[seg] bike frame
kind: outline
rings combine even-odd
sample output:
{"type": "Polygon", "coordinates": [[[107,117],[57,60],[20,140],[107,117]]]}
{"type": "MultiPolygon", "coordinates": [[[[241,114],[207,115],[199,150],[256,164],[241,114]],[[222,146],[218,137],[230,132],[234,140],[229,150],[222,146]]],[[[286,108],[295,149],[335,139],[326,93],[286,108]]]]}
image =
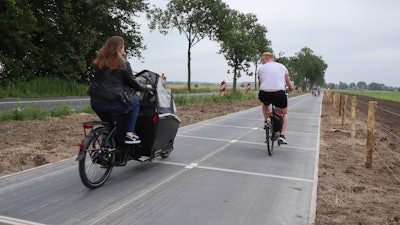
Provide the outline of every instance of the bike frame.
{"type": "MultiPolygon", "coordinates": [[[[268,112],[266,112],[266,118],[267,120],[265,121],[266,139],[268,153],[271,157],[273,153],[274,143],[276,141],[277,141],[279,135],[279,132],[275,132],[274,129],[273,115],[275,114],[275,107],[272,103],[271,106],[271,110],[268,112]]],[[[280,145],[279,140],[278,142],[277,142],[279,147],[280,145]]]]}

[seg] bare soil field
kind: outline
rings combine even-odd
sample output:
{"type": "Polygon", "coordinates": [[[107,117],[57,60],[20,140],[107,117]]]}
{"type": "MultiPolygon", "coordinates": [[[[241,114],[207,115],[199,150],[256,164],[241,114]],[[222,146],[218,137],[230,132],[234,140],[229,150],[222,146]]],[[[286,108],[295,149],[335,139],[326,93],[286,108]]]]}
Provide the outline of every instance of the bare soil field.
{"type": "MultiPolygon", "coordinates": [[[[342,127],[341,118],[338,114],[328,98],[324,95],[321,130],[318,191],[316,224],[353,224],[362,225],[376,224],[389,225],[400,224],[400,181],[395,178],[400,176],[400,140],[395,137],[400,135],[400,119],[393,114],[386,112],[382,109],[400,113],[400,104],[389,101],[378,100],[376,134],[372,168],[368,169],[364,167],[364,154],[366,142],[366,124],[367,106],[362,106],[370,99],[366,97],[359,97],[357,128],[357,136],[355,140],[350,139],[350,120],[342,127]]],[[[10,174],[45,164],[55,162],[77,156],[78,148],[83,136],[82,122],[90,120],[98,120],[95,115],[81,113],[66,117],[54,118],[48,118],[43,120],[6,122],[0,123],[0,176],[10,174]]],[[[178,110],[183,126],[219,116],[257,106],[260,103],[256,100],[244,103],[191,105],[187,106],[178,106],[178,110]]]]}
{"type": "MultiPolygon", "coordinates": [[[[332,225],[347,224],[367,225],[371,224],[388,225],[400,224],[400,141],[398,137],[400,133],[400,118],[394,114],[387,111],[400,113],[400,103],[389,101],[373,99],[368,97],[357,96],[356,138],[352,141],[351,136],[350,112],[347,110],[347,121],[343,127],[341,117],[325,94],[323,102],[321,125],[319,171],[316,224],[332,225]],[[368,104],[370,100],[378,101],[378,107],[376,114],[372,168],[365,168],[364,164],[366,143],[368,104]]],[[[346,108],[350,110],[350,97],[346,108]]]]}

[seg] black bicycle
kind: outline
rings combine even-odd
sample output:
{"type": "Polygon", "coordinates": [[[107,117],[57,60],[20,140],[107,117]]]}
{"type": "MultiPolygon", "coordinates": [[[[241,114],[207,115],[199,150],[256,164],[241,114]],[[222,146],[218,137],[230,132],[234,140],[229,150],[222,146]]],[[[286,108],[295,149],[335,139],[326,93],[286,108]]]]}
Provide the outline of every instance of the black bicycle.
{"type": "Polygon", "coordinates": [[[175,104],[169,87],[160,75],[144,69],[136,75],[137,80],[145,85],[150,84],[154,87],[155,91],[137,92],[140,103],[140,109],[135,128],[141,139],[141,143],[132,145],[125,144],[124,140],[128,124],[129,118],[128,114],[109,114],[112,122],[92,121],[83,123],[85,136],[80,146],[79,154],[76,160],[79,161],[79,172],[82,183],[87,187],[93,189],[101,186],[106,182],[115,166],[125,166],[129,160],[134,160],[142,162],[150,162],[156,157],[167,158],[173,149],[174,142],[179,126],[180,120],[177,114],[175,104]]]}
{"type": "MultiPolygon", "coordinates": [[[[106,182],[110,175],[114,166],[123,166],[127,164],[127,161],[134,159],[142,162],[147,161],[151,158],[147,157],[140,157],[138,154],[139,144],[133,145],[128,145],[123,143],[123,138],[118,130],[118,115],[114,115],[115,119],[111,122],[91,121],[83,123],[84,133],[85,131],[85,137],[80,147],[80,153],[77,159],[79,162],[79,172],[82,183],[87,187],[93,189],[99,187],[106,182]]],[[[164,158],[169,156],[170,151],[160,155],[164,158]]]]}
{"type": "Polygon", "coordinates": [[[282,110],[275,109],[274,105],[271,106],[271,111],[266,113],[266,120],[264,124],[264,128],[266,133],[266,140],[268,153],[271,157],[272,156],[274,148],[274,144],[276,140],[277,142],[279,147],[281,143],[278,140],[283,123],[283,115],[281,111],[282,110]]]}

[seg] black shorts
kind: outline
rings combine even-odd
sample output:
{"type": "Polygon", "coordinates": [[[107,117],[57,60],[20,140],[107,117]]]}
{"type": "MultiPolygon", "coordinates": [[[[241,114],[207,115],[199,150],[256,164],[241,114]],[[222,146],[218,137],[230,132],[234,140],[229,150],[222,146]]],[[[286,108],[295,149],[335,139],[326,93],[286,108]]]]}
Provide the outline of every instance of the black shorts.
{"type": "Polygon", "coordinates": [[[261,102],[265,105],[268,105],[272,104],[279,108],[286,108],[287,106],[287,97],[285,91],[270,92],[266,92],[261,90],[260,89],[258,97],[261,102]]]}

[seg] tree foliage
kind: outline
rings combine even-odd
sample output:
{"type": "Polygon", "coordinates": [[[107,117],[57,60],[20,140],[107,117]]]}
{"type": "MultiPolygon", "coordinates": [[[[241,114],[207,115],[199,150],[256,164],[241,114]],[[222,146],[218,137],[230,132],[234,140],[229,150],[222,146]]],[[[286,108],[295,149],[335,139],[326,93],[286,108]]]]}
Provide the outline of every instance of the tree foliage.
{"type": "Polygon", "coordinates": [[[53,76],[76,81],[83,81],[88,79],[91,63],[97,51],[109,36],[120,35],[125,39],[126,50],[127,56],[141,57],[140,50],[145,48],[142,42],[142,38],[139,32],[139,26],[135,21],[135,13],[146,10],[147,6],[144,0],[122,0],[112,1],[90,0],[37,0],[25,1],[7,0],[5,7],[3,5],[0,20],[0,24],[10,24],[1,28],[7,28],[8,32],[1,31],[2,36],[5,32],[8,37],[0,39],[0,61],[5,68],[0,72],[1,79],[7,78],[13,80],[29,79],[42,76],[53,76]],[[10,22],[17,24],[15,28],[9,29],[13,26],[10,22]],[[16,37],[20,37],[20,41],[16,41],[16,37]]]}
{"type": "Polygon", "coordinates": [[[215,32],[218,28],[218,22],[227,5],[219,0],[172,0],[167,4],[167,8],[164,10],[155,7],[146,15],[150,21],[149,26],[150,30],[157,30],[163,34],[168,34],[168,32],[174,28],[178,30],[180,34],[184,34],[188,42],[187,46],[187,62],[188,80],[187,85],[189,92],[191,89],[191,49],[200,41],[207,37],[212,38],[215,34],[215,32]]]}
{"type": "Polygon", "coordinates": [[[271,41],[266,38],[267,29],[265,26],[258,24],[257,23],[254,29],[254,39],[256,47],[256,53],[253,57],[252,61],[254,66],[255,66],[254,86],[256,91],[257,85],[257,73],[258,65],[262,56],[263,52],[272,52],[271,45],[271,41]]]}
{"type": "Polygon", "coordinates": [[[225,20],[221,23],[217,32],[217,38],[221,47],[220,53],[223,54],[228,64],[233,70],[233,92],[236,93],[237,79],[241,77],[242,72],[248,75],[253,75],[249,70],[251,63],[255,61],[255,58],[260,58],[260,51],[266,50],[268,47],[270,42],[266,39],[265,35],[267,31],[265,27],[257,23],[258,21],[257,17],[253,14],[244,14],[234,10],[230,10],[229,16],[225,17],[225,20]]]}
{"type": "Polygon", "coordinates": [[[312,87],[315,85],[321,85],[321,86],[325,84],[325,72],[328,66],[322,58],[323,57],[315,55],[311,49],[307,47],[304,47],[298,52],[294,55],[296,56],[291,59],[291,66],[294,72],[292,77],[297,85],[301,85],[304,90],[308,87],[312,87]]]}
{"type": "Polygon", "coordinates": [[[29,6],[27,0],[22,0],[18,1],[14,0],[2,0],[0,7],[0,81],[7,78],[11,78],[17,74],[23,74],[29,71],[29,69],[34,65],[34,58],[38,51],[38,48],[32,43],[32,33],[38,29],[38,25],[37,20],[29,6]]]}
{"type": "Polygon", "coordinates": [[[366,82],[362,81],[359,81],[356,86],[357,86],[357,88],[362,90],[367,88],[367,86],[366,82]]]}

